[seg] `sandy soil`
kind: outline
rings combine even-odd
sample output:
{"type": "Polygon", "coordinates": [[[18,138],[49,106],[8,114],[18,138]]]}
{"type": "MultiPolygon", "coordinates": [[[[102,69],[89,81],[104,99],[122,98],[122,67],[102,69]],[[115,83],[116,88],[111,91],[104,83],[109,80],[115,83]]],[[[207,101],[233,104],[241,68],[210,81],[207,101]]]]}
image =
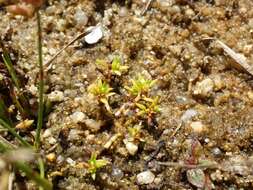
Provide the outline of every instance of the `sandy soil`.
{"type": "MultiPolygon", "coordinates": [[[[234,62],[214,40],[205,40],[211,37],[222,41],[235,51],[244,55],[248,59],[249,63],[253,62],[253,0],[198,0],[154,0],[145,14],[140,15],[147,2],[138,0],[126,1],[67,0],[55,1],[49,0],[42,8],[43,46],[44,62],[48,61],[52,56],[72,39],[90,26],[101,25],[103,30],[103,38],[97,43],[89,45],[80,40],[76,42],[60,55],[53,63],[51,68],[46,74],[46,94],[54,105],[45,123],[42,134],[42,153],[45,157],[47,177],[52,180],[56,189],[76,190],[121,189],[155,189],[159,190],[178,189],[198,189],[189,177],[191,169],[186,165],[197,165],[204,160],[217,163],[217,168],[207,167],[201,170],[204,174],[205,182],[200,189],[253,189],[252,163],[253,109],[253,81],[251,75],[233,67],[234,62]],[[138,108],[135,104],[136,100],[125,87],[131,85],[131,79],[135,79],[139,74],[148,79],[157,80],[146,95],[150,98],[159,97],[159,104],[160,111],[148,117],[138,116],[138,108]],[[109,104],[113,113],[108,112],[103,104],[89,92],[88,88],[99,77],[113,88],[114,95],[109,98],[109,104]],[[128,71],[120,76],[109,75],[97,68],[96,59],[102,59],[109,65],[115,56],[119,56],[123,64],[129,67],[128,71]],[[96,173],[96,180],[92,179],[86,164],[95,151],[98,158],[107,160],[108,164],[96,173]],[[150,170],[152,180],[143,185],[138,177],[139,173],[150,170]],[[185,163],[185,166],[165,166],[158,162],[185,163]],[[140,127],[136,137],[131,136],[128,128],[140,127]],[[110,147],[104,145],[116,136],[110,147]],[[137,151],[132,154],[131,149],[138,147],[137,151]]],[[[20,16],[13,16],[0,9],[0,35],[11,53],[17,70],[26,79],[23,87],[31,97],[30,103],[35,105],[37,94],[36,85],[38,78],[36,39],[36,18],[26,19],[20,16]]],[[[28,140],[33,141],[34,130],[25,131],[28,140]]]]}

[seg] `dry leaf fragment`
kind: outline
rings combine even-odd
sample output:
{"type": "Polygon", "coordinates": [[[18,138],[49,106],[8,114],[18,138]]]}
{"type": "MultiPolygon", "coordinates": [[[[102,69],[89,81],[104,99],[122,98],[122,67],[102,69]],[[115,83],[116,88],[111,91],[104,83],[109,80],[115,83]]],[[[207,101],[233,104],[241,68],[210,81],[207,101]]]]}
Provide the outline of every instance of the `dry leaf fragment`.
{"type": "Polygon", "coordinates": [[[43,0],[22,0],[23,2],[33,5],[35,7],[39,7],[43,4],[43,0]]]}
{"type": "Polygon", "coordinates": [[[253,75],[253,66],[251,65],[247,62],[247,58],[244,55],[237,53],[229,47],[226,44],[219,40],[216,40],[216,41],[229,56],[234,60],[235,60],[236,63],[240,65],[231,65],[233,66],[238,69],[238,68],[242,69],[252,75],[253,75]]]}
{"type": "Polygon", "coordinates": [[[6,8],[8,12],[13,14],[14,15],[21,15],[26,17],[30,17],[29,18],[33,16],[35,10],[33,6],[25,5],[21,4],[23,5],[11,5],[6,7],[8,8],[6,8]]]}
{"type": "Polygon", "coordinates": [[[35,120],[29,120],[27,119],[17,124],[16,127],[18,129],[23,129],[21,130],[27,129],[31,127],[34,121],[35,120]]]}

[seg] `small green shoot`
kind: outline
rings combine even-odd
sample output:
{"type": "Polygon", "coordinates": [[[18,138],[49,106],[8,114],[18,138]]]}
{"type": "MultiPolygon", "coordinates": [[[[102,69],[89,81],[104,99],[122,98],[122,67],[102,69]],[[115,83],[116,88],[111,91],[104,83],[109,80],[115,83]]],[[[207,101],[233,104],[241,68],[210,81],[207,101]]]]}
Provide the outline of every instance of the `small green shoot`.
{"type": "Polygon", "coordinates": [[[108,161],[103,159],[98,159],[97,161],[97,157],[96,153],[92,153],[90,160],[88,160],[88,171],[91,175],[92,179],[94,180],[96,179],[96,175],[97,171],[98,170],[103,167],[107,165],[108,163],[108,161]]]}
{"type": "Polygon", "coordinates": [[[132,140],[143,141],[143,139],[141,137],[141,132],[142,126],[140,125],[136,125],[132,127],[128,127],[128,133],[130,137],[132,140]]]}
{"type": "Polygon", "coordinates": [[[97,68],[98,69],[102,71],[105,71],[109,69],[109,66],[105,60],[101,59],[97,59],[95,63],[97,68]]]}
{"type": "Polygon", "coordinates": [[[110,91],[114,90],[105,82],[104,82],[100,79],[99,79],[93,83],[89,86],[88,91],[92,94],[97,97],[100,102],[104,104],[107,110],[111,113],[111,109],[108,102],[109,97],[115,94],[115,93],[110,91]]]}
{"type": "Polygon", "coordinates": [[[133,79],[131,80],[132,86],[130,87],[125,87],[131,94],[138,97],[142,94],[148,93],[152,87],[156,82],[156,80],[153,80],[147,79],[141,75],[137,75],[139,76],[137,78],[133,80],[133,79]]]}
{"type": "Polygon", "coordinates": [[[151,98],[145,98],[142,100],[146,101],[142,104],[140,103],[136,103],[136,105],[138,108],[137,115],[141,116],[142,117],[149,118],[153,116],[155,114],[161,111],[160,110],[160,109],[158,105],[159,99],[158,97],[157,97],[153,99],[151,98]]]}
{"type": "Polygon", "coordinates": [[[129,67],[127,66],[125,66],[121,65],[121,58],[118,56],[114,57],[114,58],[111,65],[111,70],[112,74],[114,74],[119,76],[123,75],[121,74],[127,71],[129,67]]]}

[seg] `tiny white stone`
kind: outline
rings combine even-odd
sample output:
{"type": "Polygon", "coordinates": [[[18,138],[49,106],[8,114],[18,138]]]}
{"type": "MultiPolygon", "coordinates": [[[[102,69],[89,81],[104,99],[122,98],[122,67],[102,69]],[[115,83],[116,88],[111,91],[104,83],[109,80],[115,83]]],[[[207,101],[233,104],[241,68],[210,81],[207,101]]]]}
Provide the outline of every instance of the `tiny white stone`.
{"type": "Polygon", "coordinates": [[[145,184],[149,184],[153,182],[155,178],[155,176],[151,171],[147,170],[147,171],[142,172],[137,175],[137,183],[141,185],[145,184]]]}
{"type": "Polygon", "coordinates": [[[63,101],[64,97],[64,93],[61,91],[56,90],[52,92],[48,95],[48,99],[52,102],[59,102],[63,101]]]}
{"type": "Polygon", "coordinates": [[[126,140],[124,140],[124,141],[126,148],[128,151],[130,155],[135,155],[138,150],[138,146],[133,143],[126,140]]]}
{"type": "Polygon", "coordinates": [[[191,123],[190,126],[193,132],[198,134],[203,132],[205,129],[205,127],[202,122],[198,121],[195,121],[191,123]]]}
{"type": "Polygon", "coordinates": [[[75,112],[70,116],[74,123],[75,122],[76,123],[83,122],[85,118],[85,114],[83,112],[77,111],[75,112]]]}
{"type": "Polygon", "coordinates": [[[43,134],[42,136],[43,138],[47,138],[51,136],[52,135],[51,130],[52,129],[46,129],[43,134]]]}
{"type": "Polygon", "coordinates": [[[85,12],[80,8],[79,7],[74,15],[74,17],[78,26],[85,26],[88,22],[88,18],[85,12]]]}
{"type": "Polygon", "coordinates": [[[214,82],[209,78],[205,79],[203,81],[197,82],[195,89],[193,92],[194,95],[198,95],[203,97],[207,97],[210,96],[210,95],[214,88],[214,82]]]}
{"type": "Polygon", "coordinates": [[[94,27],[92,31],[84,37],[85,42],[89,44],[94,44],[98,42],[103,36],[103,31],[101,26],[97,26],[95,27],[94,27]]]}
{"type": "Polygon", "coordinates": [[[57,140],[55,138],[51,137],[49,137],[48,140],[49,144],[53,145],[56,144],[57,140]]]}
{"type": "Polygon", "coordinates": [[[68,159],[67,157],[66,162],[72,166],[74,166],[76,163],[73,159],[69,158],[68,159]]]}
{"type": "Polygon", "coordinates": [[[192,109],[188,109],[188,111],[187,109],[181,117],[181,121],[186,122],[190,120],[197,115],[198,115],[198,112],[196,110],[192,109]]]}

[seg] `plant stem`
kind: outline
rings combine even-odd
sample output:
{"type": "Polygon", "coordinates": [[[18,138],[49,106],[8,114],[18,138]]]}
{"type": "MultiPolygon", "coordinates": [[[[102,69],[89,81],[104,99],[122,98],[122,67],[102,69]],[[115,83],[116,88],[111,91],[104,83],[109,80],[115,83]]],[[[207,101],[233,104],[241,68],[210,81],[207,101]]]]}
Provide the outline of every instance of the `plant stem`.
{"type": "Polygon", "coordinates": [[[37,173],[32,170],[28,165],[20,162],[16,162],[15,164],[14,162],[14,166],[18,169],[25,173],[27,177],[31,179],[37,183],[38,185],[47,190],[52,190],[52,184],[47,180],[43,178],[37,173]]]}
{"type": "Polygon", "coordinates": [[[31,145],[26,141],[15,131],[13,127],[11,127],[8,123],[7,124],[4,120],[0,119],[0,125],[1,125],[5,128],[15,137],[25,146],[27,147],[31,147],[31,145]]]}
{"type": "Polygon", "coordinates": [[[38,30],[37,28],[38,44],[38,53],[39,71],[39,103],[38,116],[36,132],[35,142],[35,146],[36,150],[38,150],[40,145],[40,137],[41,129],[43,124],[43,120],[44,102],[43,94],[44,92],[44,73],[43,69],[42,50],[42,35],[41,24],[40,13],[38,9],[37,14],[37,24],[38,30]]]}
{"type": "MultiPolygon", "coordinates": [[[[40,173],[40,177],[44,179],[45,177],[45,172],[44,163],[42,159],[43,158],[39,158],[38,162],[39,166],[40,173]]],[[[44,188],[43,187],[39,187],[39,190],[43,190],[44,188]]]]}

